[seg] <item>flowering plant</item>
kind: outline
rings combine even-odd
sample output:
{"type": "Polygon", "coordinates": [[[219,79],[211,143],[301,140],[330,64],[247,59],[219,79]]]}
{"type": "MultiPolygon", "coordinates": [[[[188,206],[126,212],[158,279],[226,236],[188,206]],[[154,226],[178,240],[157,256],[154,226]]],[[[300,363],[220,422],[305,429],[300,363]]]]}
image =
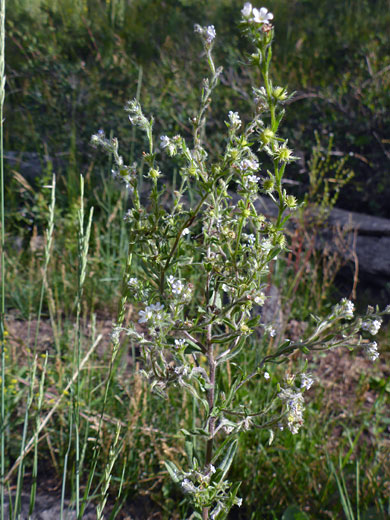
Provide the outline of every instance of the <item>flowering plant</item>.
{"type": "Polygon", "coordinates": [[[92,137],[92,143],[103,148],[114,156],[113,175],[123,182],[131,195],[132,205],[125,217],[129,224],[129,253],[124,274],[119,314],[113,333],[114,352],[118,351],[121,330],[139,345],[142,358],[142,372],[155,392],[165,397],[171,386],[178,386],[195,398],[198,408],[197,424],[191,431],[183,430],[189,466],[184,469],[167,460],[166,467],[173,480],[179,484],[193,506],[192,518],[223,520],[234,505],[242,505],[238,497],[239,483],[231,483],[226,479],[238,445],[237,433],[251,429],[269,429],[271,442],[276,431],[286,426],[295,435],[303,423],[304,393],[313,383],[313,377],[305,372],[286,376],[284,380],[276,384],[271,401],[264,410],[250,409],[240,402],[240,389],[256,376],[263,384],[270,384],[269,366],[286,360],[295,350],[304,353],[342,346],[352,348],[362,347],[371,359],[378,357],[377,346],[370,338],[380,328],[382,312],[369,308],[366,318],[354,317],[354,305],[344,299],[324,319],[316,318],[316,327],[309,337],[295,342],[287,339],[266,355],[249,372],[232,363],[231,385],[226,389],[219,376],[225,364],[247,347],[249,337],[257,327],[263,326],[266,334],[273,336],[273,328],[264,326],[259,309],[264,303],[270,265],[286,248],[285,225],[291,211],[297,207],[296,199],[287,193],[282,184],[286,166],[295,159],[287,141],[277,134],[284,114],[283,104],[292,96],[282,87],[273,85],[269,76],[274,29],[271,23],[273,16],[266,8],[257,9],[247,2],[242,9],[241,29],[253,44],[254,52],[249,58],[250,64],[259,68],[264,83],[253,91],[256,107],[251,121],[244,123],[237,112],[229,111],[226,122],[227,136],[224,152],[219,158],[210,157],[206,145],[206,119],[213,91],[217,85],[223,69],[215,67],[212,51],[216,35],[215,28],[194,26],[202,41],[211,76],[203,81],[199,111],[191,120],[192,142],[179,135],[172,136],[162,135],[156,146],[153,134],[153,118],[146,118],[137,100],[130,101],[126,107],[130,122],[145,132],[149,147],[142,155],[147,167],[144,176],[150,187],[147,201],[142,200],[138,184],[137,164],[125,165],[116,138],[108,139],[102,130],[92,137]],[[173,203],[167,206],[159,159],[164,153],[176,159],[180,167],[181,184],[171,195],[173,203]],[[278,208],[276,221],[270,221],[256,210],[255,202],[260,193],[267,194],[278,208]],[[140,307],[137,323],[124,324],[125,306],[128,300],[140,307]],[[273,166],[272,172],[262,170],[258,154],[267,154],[273,166]],[[228,190],[236,190],[237,197],[232,198],[228,190]]]}

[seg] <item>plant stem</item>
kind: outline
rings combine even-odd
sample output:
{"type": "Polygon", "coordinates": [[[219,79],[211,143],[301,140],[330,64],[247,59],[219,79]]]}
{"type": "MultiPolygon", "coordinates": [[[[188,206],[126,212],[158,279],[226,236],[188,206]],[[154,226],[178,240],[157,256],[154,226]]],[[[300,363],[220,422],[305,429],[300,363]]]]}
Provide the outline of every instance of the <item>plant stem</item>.
{"type": "MultiPolygon", "coordinates": [[[[215,385],[216,365],[214,357],[214,347],[212,341],[212,325],[210,324],[207,328],[207,336],[206,340],[207,350],[207,355],[209,370],[210,387],[207,392],[207,398],[209,407],[208,428],[209,437],[206,445],[205,468],[211,463],[213,452],[215,425],[215,417],[213,417],[213,411],[215,395],[215,385]]],[[[204,506],[202,513],[202,519],[207,520],[209,517],[209,508],[204,506]]]]}
{"type": "Polygon", "coordinates": [[[3,109],[5,93],[5,75],[4,71],[5,67],[5,0],[0,0],[1,4],[0,9],[0,101],[0,171],[1,211],[1,300],[0,323],[1,367],[1,397],[0,446],[0,519],[4,520],[4,485],[5,463],[5,368],[4,327],[5,305],[5,258],[4,247],[5,243],[4,214],[4,178],[3,147],[3,109]]]}

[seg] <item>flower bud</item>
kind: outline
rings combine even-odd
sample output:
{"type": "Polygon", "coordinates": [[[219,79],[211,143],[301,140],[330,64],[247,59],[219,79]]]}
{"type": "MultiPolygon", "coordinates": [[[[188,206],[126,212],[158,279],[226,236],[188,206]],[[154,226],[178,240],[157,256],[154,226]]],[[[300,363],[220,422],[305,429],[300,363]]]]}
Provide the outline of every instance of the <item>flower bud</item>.
{"type": "Polygon", "coordinates": [[[288,208],[293,209],[295,209],[297,206],[297,201],[296,197],[292,195],[287,195],[285,199],[285,202],[288,208]]]}
{"type": "Polygon", "coordinates": [[[275,155],[276,159],[277,159],[282,162],[286,162],[286,163],[291,161],[294,159],[292,150],[290,149],[285,145],[282,145],[277,151],[276,149],[275,155]]]}
{"type": "Polygon", "coordinates": [[[284,101],[287,99],[288,95],[286,89],[282,87],[278,86],[273,89],[272,94],[275,100],[280,101],[284,101]]]}
{"type": "Polygon", "coordinates": [[[263,190],[268,194],[273,192],[275,187],[275,183],[274,179],[270,178],[266,179],[264,179],[262,184],[263,186],[263,190]]]}
{"type": "Polygon", "coordinates": [[[153,168],[149,170],[149,177],[155,180],[156,179],[158,179],[161,175],[161,174],[158,169],[153,168]]]}
{"type": "Polygon", "coordinates": [[[268,144],[275,138],[275,134],[272,130],[271,128],[265,128],[261,134],[260,137],[261,140],[264,145],[268,144]]]}

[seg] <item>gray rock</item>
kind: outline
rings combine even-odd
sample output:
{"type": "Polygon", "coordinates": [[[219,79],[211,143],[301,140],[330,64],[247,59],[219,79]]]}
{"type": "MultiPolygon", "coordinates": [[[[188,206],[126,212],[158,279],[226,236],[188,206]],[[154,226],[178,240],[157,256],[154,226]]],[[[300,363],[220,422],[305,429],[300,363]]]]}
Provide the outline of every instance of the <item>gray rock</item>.
{"type": "MultiPolygon", "coordinates": [[[[390,220],[340,209],[334,208],[324,220],[318,224],[318,238],[316,242],[316,248],[328,251],[336,251],[348,262],[353,262],[353,248],[355,248],[356,256],[358,261],[359,273],[385,280],[390,280],[390,220]],[[344,247],[340,247],[335,241],[335,229],[343,230],[344,247]]],[[[255,204],[257,210],[270,218],[276,217],[277,213],[276,205],[269,199],[261,196],[255,204]]],[[[294,221],[292,217],[287,225],[295,227],[294,221]]],[[[313,219],[317,216],[313,212],[313,219]]]]}
{"type": "MultiPolygon", "coordinates": [[[[22,493],[21,498],[21,512],[19,520],[58,520],[60,517],[60,496],[57,494],[38,493],[35,502],[34,511],[30,517],[29,513],[30,495],[22,493]]],[[[76,514],[73,507],[70,507],[69,502],[66,501],[64,509],[64,520],[77,520],[76,514]]],[[[82,520],[96,520],[96,508],[91,505],[87,507],[82,520]]],[[[4,518],[8,519],[10,517],[9,510],[9,498],[6,494],[5,499],[5,505],[4,518]]]]}

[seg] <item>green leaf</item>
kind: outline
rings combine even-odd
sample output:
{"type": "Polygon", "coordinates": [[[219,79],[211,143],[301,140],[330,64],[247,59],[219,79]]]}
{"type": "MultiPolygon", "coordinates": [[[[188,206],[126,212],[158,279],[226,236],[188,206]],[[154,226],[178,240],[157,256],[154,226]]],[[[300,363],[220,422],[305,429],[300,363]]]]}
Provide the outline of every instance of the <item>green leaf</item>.
{"type": "Polygon", "coordinates": [[[226,399],[224,406],[226,408],[230,405],[231,401],[232,401],[236,391],[237,386],[239,385],[242,380],[242,379],[241,375],[234,380],[226,399]]]}
{"type": "Polygon", "coordinates": [[[193,460],[193,447],[194,449],[193,443],[192,441],[186,440],[185,443],[185,449],[188,460],[189,465],[191,465],[193,460]]]}
{"type": "Polygon", "coordinates": [[[237,438],[231,441],[231,442],[227,449],[226,454],[222,462],[219,466],[219,469],[223,470],[222,471],[222,476],[221,480],[223,480],[229,470],[232,463],[237,450],[238,442],[237,438]]]}
{"type": "Polygon", "coordinates": [[[180,477],[179,479],[180,472],[177,467],[173,462],[169,461],[164,461],[165,466],[172,479],[175,483],[179,483],[180,481],[180,477]]]}
{"type": "Polygon", "coordinates": [[[230,352],[230,353],[225,356],[224,356],[218,361],[217,365],[219,365],[222,363],[232,359],[233,358],[238,354],[240,353],[245,343],[245,339],[247,338],[242,338],[237,347],[230,352]]]}
{"type": "Polygon", "coordinates": [[[221,296],[219,292],[218,291],[215,297],[215,305],[217,309],[222,310],[222,300],[221,296]]]}
{"type": "Polygon", "coordinates": [[[184,353],[186,354],[190,354],[194,352],[202,352],[202,351],[201,347],[194,342],[188,339],[186,339],[186,342],[188,345],[185,350],[184,353]]]}

